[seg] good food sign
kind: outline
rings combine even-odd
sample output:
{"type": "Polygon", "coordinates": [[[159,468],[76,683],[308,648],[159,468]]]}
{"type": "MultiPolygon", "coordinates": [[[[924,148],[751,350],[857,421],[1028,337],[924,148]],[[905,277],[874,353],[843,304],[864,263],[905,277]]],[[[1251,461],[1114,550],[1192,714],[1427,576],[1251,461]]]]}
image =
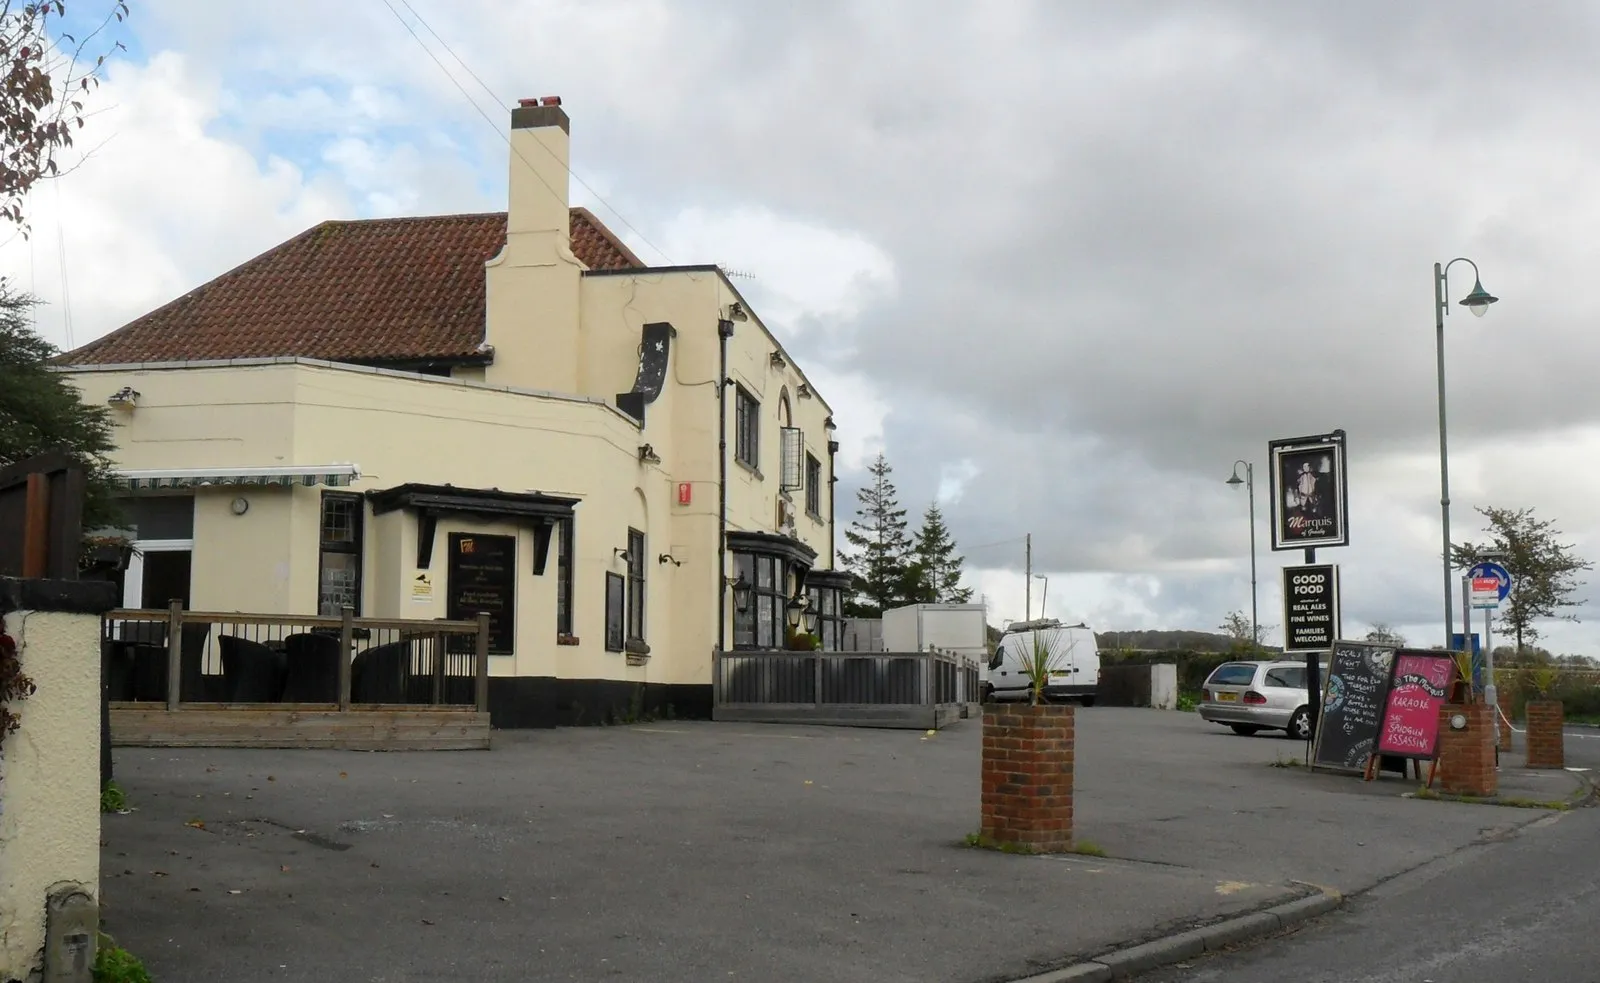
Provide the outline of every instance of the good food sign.
{"type": "Polygon", "coordinates": [[[1269,481],[1272,522],[1272,547],[1274,551],[1348,545],[1348,511],[1345,463],[1345,435],[1343,431],[1335,431],[1329,435],[1278,440],[1269,443],[1269,481]]]}

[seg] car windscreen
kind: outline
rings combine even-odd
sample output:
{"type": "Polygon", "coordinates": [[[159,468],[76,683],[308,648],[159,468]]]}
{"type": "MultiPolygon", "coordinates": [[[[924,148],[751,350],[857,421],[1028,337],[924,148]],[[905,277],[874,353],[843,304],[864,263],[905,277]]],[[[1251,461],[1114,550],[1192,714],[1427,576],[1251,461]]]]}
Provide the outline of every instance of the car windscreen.
{"type": "Polygon", "coordinates": [[[1257,666],[1241,663],[1220,665],[1212,674],[1207,681],[1207,685],[1220,685],[1249,686],[1254,680],[1257,666]]]}

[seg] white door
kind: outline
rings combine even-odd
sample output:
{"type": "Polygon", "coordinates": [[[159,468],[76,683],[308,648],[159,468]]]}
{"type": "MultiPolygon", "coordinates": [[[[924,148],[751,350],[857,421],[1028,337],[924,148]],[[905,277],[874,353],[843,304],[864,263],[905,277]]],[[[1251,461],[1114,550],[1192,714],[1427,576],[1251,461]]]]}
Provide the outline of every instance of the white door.
{"type": "Polygon", "coordinates": [[[188,608],[190,595],[190,565],[194,543],[192,539],[136,541],[124,579],[122,606],[131,609],[165,609],[173,598],[179,598],[188,608]]]}

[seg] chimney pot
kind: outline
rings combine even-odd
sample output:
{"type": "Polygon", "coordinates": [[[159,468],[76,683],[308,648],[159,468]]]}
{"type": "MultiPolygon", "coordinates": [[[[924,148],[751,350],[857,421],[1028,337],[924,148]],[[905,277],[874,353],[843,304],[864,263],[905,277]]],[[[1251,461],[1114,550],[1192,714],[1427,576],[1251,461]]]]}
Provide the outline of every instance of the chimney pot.
{"type": "Polygon", "coordinates": [[[545,106],[560,106],[562,103],[561,97],[557,96],[547,96],[541,98],[540,103],[545,106]]]}
{"type": "Polygon", "coordinates": [[[537,107],[540,103],[539,99],[535,98],[522,98],[517,101],[519,106],[527,108],[537,107]]]}

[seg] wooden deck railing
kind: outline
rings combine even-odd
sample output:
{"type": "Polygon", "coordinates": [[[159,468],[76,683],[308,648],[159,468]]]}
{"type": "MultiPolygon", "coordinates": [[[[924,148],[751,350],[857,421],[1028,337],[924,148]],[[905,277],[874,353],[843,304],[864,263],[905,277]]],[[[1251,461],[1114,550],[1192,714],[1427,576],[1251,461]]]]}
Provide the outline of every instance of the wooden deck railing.
{"type": "Polygon", "coordinates": [[[464,707],[488,712],[488,614],[469,621],[360,618],[347,609],[341,617],[186,611],[176,602],[168,609],[118,609],[103,617],[111,701],[164,702],[168,710],[181,710],[186,704],[313,705],[348,712],[353,705],[464,707]]]}
{"type": "Polygon", "coordinates": [[[714,659],[714,715],[719,719],[773,722],[805,722],[900,727],[938,727],[960,715],[963,707],[979,700],[979,663],[962,655],[938,651],[915,653],[850,652],[734,651],[717,653],[714,659]]]}

